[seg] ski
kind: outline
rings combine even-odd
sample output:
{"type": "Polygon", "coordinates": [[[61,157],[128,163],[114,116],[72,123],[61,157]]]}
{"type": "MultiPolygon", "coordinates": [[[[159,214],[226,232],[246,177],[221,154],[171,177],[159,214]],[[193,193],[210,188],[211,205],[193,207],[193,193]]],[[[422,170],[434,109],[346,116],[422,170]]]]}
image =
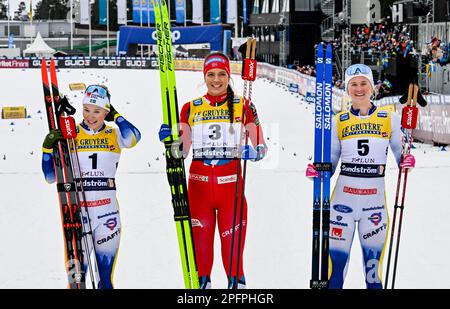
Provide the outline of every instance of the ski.
{"type": "MultiPolygon", "coordinates": [[[[85,273],[83,269],[84,254],[82,246],[82,220],[78,201],[75,193],[76,187],[75,183],[72,178],[73,172],[70,162],[70,151],[68,147],[67,141],[63,140],[57,142],[53,150],[54,168],[56,176],[57,188],[60,205],[63,233],[65,243],[66,263],[66,268],[68,276],[69,288],[74,289],[86,289],[85,277],[85,273]]],[[[49,130],[55,129],[59,129],[59,124],[57,120],[56,113],[57,105],[59,101],[59,95],[55,90],[55,84],[50,85],[46,60],[44,57],[41,64],[41,70],[45,103],[49,130]]],[[[51,64],[52,67],[54,68],[54,64],[51,64]]]]}
{"type": "Polygon", "coordinates": [[[151,0],[154,8],[157,35],[158,57],[158,63],[160,74],[161,95],[163,114],[163,123],[172,128],[172,135],[164,139],[166,163],[166,170],[169,183],[171,189],[172,203],[173,208],[181,259],[182,268],[185,287],[189,289],[199,289],[199,281],[196,262],[189,204],[188,200],[184,161],[179,147],[180,143],[179,136],[179,115],[177,99],[175,74],[170,27],[170,21],[166,0],[151,0]]]}
{"type": "Polygon", "coordinates": [[[314,178],[313,191],[313,206],[312,267],[310,285],[311,289],[317,289],[328,288],[328,270],[329,248],[330,202],[331,153],[331,126],[332,104],[332,49],[330,44],[328,44],[324,55],[323,45],[319,43],[317,52],[316,67],[315,102],[315,119],[314,124],[315,128],[314,143],[314,165],[319,174],[319,177],[314,178]]]}
{"type": "MultiPolygon", "coordinates": [[[[385,290],[388,287],[391,261],[395,233],[397,230],[394,261],[392,275],[391,288],[394,289],[397,269],[398,255],[399,251],[401,231],[405,201],[408,174],[408,170],[401,167],[399,167],[393,218],[391,231],[385,280],[385,290]],[[399,218],[397,219],[397,213],[399,209],[399,218]],[[396,229],[397,220],[398,221],[398,228],[396,229]]],[[[409,85],[407,95],[402,96],[407,98],[406,105],[402,110],[402,117],[401,124],[404,134],[402,144],[402,152],[401,163],[405,156],[409,154],[412,146],[414,129],[416,128],[418,116],[418,109],[417,105],[419,97],[422,97],[420,105],[424,107],[426,106],[426,102],[419,92],[419,86],[413,83],[409,85]]]]}
{"type": "Polygon", "coordinates": [[[85,258],[90,272],[90,276],[93,289],[102,288],[96,259],[95,248],[92,237],[89,214],[87,210],[83,211],[83,202],[86,200],[82,184],[81,171],[75,144],[76,130],[75,120],[72,116],[76,110],[68,103],[67,99],[61,99],[57,80],[55,63],[53,59],[50,60],[50,82],[49,84],[46,60],[43,58],[41,67],[44,92],[49,129],[60,129],[64,139],[58,142],[53,152],[55,171],[57,178],[57,187],[60,202],[67,259],[66,264],[70,288],[81,289],[86,288],[86,277],[84,267],[85,258]],[[92,259],[88,253],[85,257],[85,248],[93,250],[94,254],[92,259]]]}
{"type": "MultiPolygon", "coordinates": [[[[236,274],[232,277],[233,265],[233,259],[235,248],[236,232],[232,233],[230,256],[230,263],[228,273],[229,283],[228,285],[229,289],[238,289],[239,277],[238,278],[240,264],[243,223],[243,216],[245,192],[245,188],[247,164],[247,160],[244,160],[242,170],[242,189],[239,193],[240,184],[241,164],[237,165],[237,175],[233,216],[233,227],[239,226],[239,230],[236,249],[237,248],[236,274]],[[239,212],[239,219],[237,219],[238,209],[238,205],[240,205],[239,212]],[[239,220],[239,224],[235,225],[237,220],[239,220]]],[[[238,148],[239,149],[244,145],[248,145],[248,131],[244,128],[245,111],[248,110],[251,101],[252,89],[252,83],[256,78],[256,71],[257,65],[255,57],[256,55],[256,38],[248,38],[246,45],[246,54],[244,60],[242,71],[242,77],[244,81],[244,88],[243,92],[244,104],[241,117],[242,124],[240,128],[240,136],[238,148]]]]}

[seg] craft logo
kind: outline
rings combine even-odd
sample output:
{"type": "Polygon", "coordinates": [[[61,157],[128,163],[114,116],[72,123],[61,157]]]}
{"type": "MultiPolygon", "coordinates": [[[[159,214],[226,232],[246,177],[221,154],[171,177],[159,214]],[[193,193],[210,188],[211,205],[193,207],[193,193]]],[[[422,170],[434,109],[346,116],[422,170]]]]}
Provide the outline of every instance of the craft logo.
{"type": "Polygon", "coordinates": [[[196,227],[204,228],[203,227],[203,226],[200,220],[193,218],[191,220],[191,224],[193,228],[196,227]]]}
{"type": "Polygon", "coordinates": [[[367,233],[363,235],[363,239],[367,239],[378,234],[380,232],[387,229],[387,225],[386,223],[372,231],[367,233]]]}
{"type": "Polygon", "coordinates": [[[337,237],[341,238],[342,236],[342,231],[344,231],[340,228],[332,228],[331,237],[337,237]]]}
{"type": "Polygon", "coordinates": [[[342,221],[343,217],[342,216],[338,216],[336,217],[337,221],[342,221]]]}
{"type": "Polygon", "coordinates": [[[381,222],[382,218],[381,212],[377,212],[379,213],[373,213],[368,219],[376,226],[381,222]]]}
{"type": "Polygon", "coordinates": [[[115,217],[113,218],[108,219],[104,225],[104,226],[108,227],[111,231],[113,231],[117,225],[117,218],[115,217]]]}
{"type": "Polygon", "coordinates": [[[64,186],[65,189],[68,193],[71,189],[71,184],[69,183],[65,183],[64,186]]]}
{"type": "Polygon", "coordinates": [[[195,180],[199,181],[208,182],[208,176],[200,175],[196,174],[192,174],[192,172],[189,176],[189,179],[195,180]]]}
{"type": "Polygon", "coordinates": [[[100,245],[113,239],[120,234],[120,229],[117,230],[117,231],[110,235],[97,241],[98,242],[96,243],[100,245]]]}

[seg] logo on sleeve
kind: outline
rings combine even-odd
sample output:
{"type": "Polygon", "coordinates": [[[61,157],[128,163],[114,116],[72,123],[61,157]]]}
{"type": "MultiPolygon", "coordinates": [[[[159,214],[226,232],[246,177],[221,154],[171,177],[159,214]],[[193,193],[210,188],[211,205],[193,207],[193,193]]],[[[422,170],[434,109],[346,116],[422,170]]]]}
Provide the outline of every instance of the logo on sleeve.
{"type": "Polygon", "coordinates": [[[388,114],[387,115],[387,111],[379,111],[377,115],[378,117],[383,118],[387,118],[388,114]]]}
{"type": "Polygon", "coordinates": [[[345,113],[341,115],[340,116],[340,121],[345,121],[349,119],[349,113],[345,113]]]}

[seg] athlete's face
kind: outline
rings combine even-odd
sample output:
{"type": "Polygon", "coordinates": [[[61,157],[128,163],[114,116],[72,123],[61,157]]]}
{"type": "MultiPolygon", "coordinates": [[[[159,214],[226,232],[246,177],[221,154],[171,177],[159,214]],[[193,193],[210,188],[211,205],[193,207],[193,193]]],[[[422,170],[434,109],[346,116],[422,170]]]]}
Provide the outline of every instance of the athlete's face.
{"type": "Polygon", "coordinates": [[[352,104],[359,106],[364,105],[371,105],[370,101],[373,90],[371,84],[368,79],[362,76],[358,76],[351,79],[348,86],[348,93],[352,100],[352,104]]]}
{"type": "Polygon", "coordinates": [[[205,82],[207,86],[209,96],[210,95],[215,96],[219,96],[224,94],[227,92],[227,88],[229,83],[229,77],[226,71],[222,69],[216,68],[208,71],[205,76],[205,82]]]}
{"type": "Polygon", "coordinates": [[[83,106],[83,118],[86,125],[91,129],[95,131],[98,131],[104,123],[104,120],[109,111],[94,105],[90,104],[86,104],[84,105],[83,106]]]}

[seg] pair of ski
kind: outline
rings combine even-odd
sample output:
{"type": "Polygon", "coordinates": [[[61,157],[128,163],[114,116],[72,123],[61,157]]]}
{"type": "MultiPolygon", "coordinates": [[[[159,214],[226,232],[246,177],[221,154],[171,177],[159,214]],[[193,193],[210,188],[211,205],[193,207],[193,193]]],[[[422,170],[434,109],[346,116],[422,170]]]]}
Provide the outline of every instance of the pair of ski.
{"type": "MultiPolygon", "coordinates": [[[[199,289],[200,285],[197,268],[189,204],[188,199],[184,161],[180,150],[179,115],[176,86],[176,82],[169,17],[166,0],[151,0],[154,8],[157,38],[158,57],[163,115],[163,123],[172,128],[172,134],[164,140],[166,163],[166,171],[170,187],[180,253],[184,282],[186,289],[199,289]]],[[[248,47],[253,48],[253,52],[249,49],[247,51],[244,67],[248,67],[242,77],[246,80],[244,96],[247,109],[251,95],[251,83],[256,77],[256,69],[255,52],[256,40],[252,40],[248,47]]],[[[238,222],[242,228],[243,208],[243,201],[246,165],[244,161],[241,199],[238,198],[238,190],[236,190],[234,217],[234,225],[238,222]],[[237,215],[237,206],[240,201],[241,206],[238,219],[237,215]]],[[[232,263],[230,267],[228,275],[231,283],[230,288],[237,288],[238,282],[238,271],[240,261],[237,261],[236,270],[236,276],[232,279],[232,263]]],[[[241,228],[238,236],[236,248],[240,249],[242,239],[241,228]]],[[[244,138],[246,145],[248,138],[241,129],[241,142],[244,138]]],[[[236,233],[232,233],[232,255],[233,253],[236,233]]],[[[239,164],[238,176],[242,172],[239,164]]],[[[235,188],[239,188],[238,182],[235,188]]]]}
{"type": "Polygon", "coordinates": [[[61,98],[58,85],[54,59],[50,59],[50,69],[47,68],[47,60],[43,58],[41,64],[41,71],[46,112],[49,130],[60,130],[64,138],[55,144],[53,151],[54,166],[60,207],[66,258],[66,268],[68,276],[69,288],[74,289],[86,289],[86,277],[84,269],[84,261],[87,260],[92,285],[94,289],[101,286],[95,253],[92,258],[88,252],[95,252],[89,215],[88,211],[84,209],[86,199],[82,184],[81,170],[76,149],[75,139],[76,135],[76,128],[74,118],[70,116],[75,113],[75,109],[71,106],[65,98],[61,98]]]}
{"type": "Polygon", "coordinates": [[[317,49],[316,68],[315,96],[314,103],[315,104],[314,123],[315,130],[314,137],[314,165],[320,177],[314,177],[313,192],[312,261],[312,267],[310,284],[310,288],[315,289],[326,289],[329,285],[328,275],[330,214],[330,180],[332,168],[331,163],[331,128],[332,106],[332,47],[329,43],[324,54],[323,45],[319,44],[317,49]]]}

